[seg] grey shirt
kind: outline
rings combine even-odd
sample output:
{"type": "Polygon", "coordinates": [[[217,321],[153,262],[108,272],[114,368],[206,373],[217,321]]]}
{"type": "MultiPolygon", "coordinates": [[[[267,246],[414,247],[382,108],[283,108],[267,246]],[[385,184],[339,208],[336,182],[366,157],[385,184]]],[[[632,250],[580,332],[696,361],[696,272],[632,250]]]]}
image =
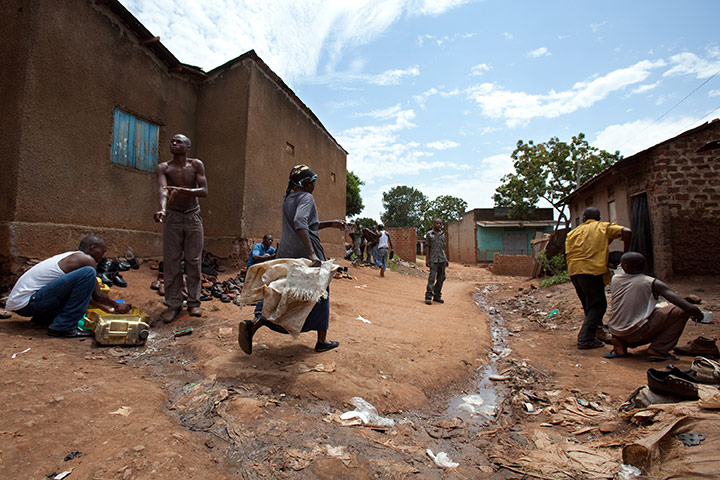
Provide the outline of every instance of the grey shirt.
{"type": "Polygon", "coordinates": [[[445,236],[443,231],[437,232],[433,229],[426,234],[425,239],[429,249],[429,263],[447,263],[447,258],[445,252],[445,236]]]}
{"type": "Polygon", "coordinates": [[[321,261],[327,260],[318,235],[319,225],[319,218],[313,195],[303,191],[296,191],[288,194],[283,203],[282,212],[282,237],[277,251],[276,258],[309,258],[309,254],[305,248],[295,230],[308,230],[314,252],[321,261]]]}

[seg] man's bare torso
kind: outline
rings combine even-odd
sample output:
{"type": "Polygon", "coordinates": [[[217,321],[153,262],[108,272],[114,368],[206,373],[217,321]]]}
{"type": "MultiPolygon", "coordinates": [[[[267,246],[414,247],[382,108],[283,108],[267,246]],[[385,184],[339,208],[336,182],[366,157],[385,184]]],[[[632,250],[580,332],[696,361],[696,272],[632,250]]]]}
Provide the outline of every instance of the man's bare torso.
{"type": "MultiPolygon", "coordinates": [[[[172,186],[190,188],[198,188],[197,176],[201,171],[198,165],[200,160],[193,158],[187,158],[185,162],[182,166],[173,161],[166,162],[159,165],[158,168],[164,171],[168,186],[172,186]]],[[[198,197],[185,194],[181,192],[176,192],[168,197],[168,207],[177,210],[189,210],[199,205],[198,197]]]]}

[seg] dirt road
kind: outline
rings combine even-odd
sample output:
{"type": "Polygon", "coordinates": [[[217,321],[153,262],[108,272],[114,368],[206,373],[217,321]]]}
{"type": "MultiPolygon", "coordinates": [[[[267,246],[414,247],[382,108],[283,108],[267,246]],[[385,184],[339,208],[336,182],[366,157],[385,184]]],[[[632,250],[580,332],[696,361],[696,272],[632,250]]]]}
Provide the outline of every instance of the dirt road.
{"type": "MultiPolygon", "coordinates": [[[[526,413],[527,392],[557,406],[572,396],[596,402],[602,409],[601,419],[616,425],[604,438],[621,442],[632,428],[618,421],[613,411],[644,378],[648,364],[641,358],[606,361],[598,350],[581,352],[574,348],[575,329],[582,319],[570,285],[534,290],[535,283],[511,277],[497,277],[478,267],[452,264],[444,291],[445,304],[424,305],[425,273],[409,268],[380,277],[375,269],[350,267],[351,279],[334,279],[331,284],[331,320],[329,338],[340,341],[339,349],[319,354],[313,352],[314,333],[302,334],[298,340],[263,329],[256,334],[253,356],[245,355],[237,345],[237,322],[251,317],[253,309],[214,301],[204,303],[205,315],[200,319],[184,316],[172,324],[156,326],[145,348],[101,348],[91,341],[56,339],[17,316],[0,322],[3,415],[0,421],[0,478],[41,478],[72,469],[68,479],[283,478],[452,478],[521,478],[524,466],[514,460],[538,444],[536,432],[542,430],[555,440],[571,438],[581,425],[597,425],[600,419],[566,418],[554,424],[550,408],[539,416],[526,413]],[[477,392],[488,364],[507,378],[490,387],[499,397],[497,417],[467,416],[451,407],[463,395],[477,392]],[[339,414],[354,409],[352,397],[361,397],[396,424],[391,428],[344,426],[339,414]],[[426,451],[446,452],[457,468],[439,468],[426,451]],[[193,335],[174,338],[173,329],[192,325],[193,335]]],[[[111,293],[154,315],[162,310],[161,298],[149,286],[156,274],[145,265],[125,274],[128,289],[113,288],[111,293]]],[[[717,325],[688,326],[685,337],[718,335],[717,325]]],[[[710,304],[719,304],[717,281],[711,286],[703,279],[710,304]]],[[[698,284],[691,281],[677,289],[684,294],[693,293],[698,284]]]]}

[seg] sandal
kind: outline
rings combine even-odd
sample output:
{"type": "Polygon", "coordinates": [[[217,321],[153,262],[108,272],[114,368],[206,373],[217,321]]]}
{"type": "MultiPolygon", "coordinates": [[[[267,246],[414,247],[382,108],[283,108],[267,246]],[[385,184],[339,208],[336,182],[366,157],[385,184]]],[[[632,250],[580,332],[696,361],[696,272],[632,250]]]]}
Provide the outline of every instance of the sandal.
{"type": "Polygon", "coordinates": [[[239,323],[238,332],[238,342],[243,352],[249,355],[252,354],[252,335],[253,322],[250,320],[244,320],[239,323]]]}
{"type": "Polygon", "coordinates": [[[605,358],[612,359],[619,358],[630,357],[634,356],[631,353],[627,352],[624,354],[620,354],[616,353],[613,349],[613,351],[603,354],[604,359],[605,358]]]}
{"type": "Polygon", "coordinates": [[[339,346],[339,342],[335,341],[328,341],[330,342],[326,342],[320,343],[321,342],[316,343],[315,350],[315,351],[319,353],[328,351],[338,347],[339,346]]]}

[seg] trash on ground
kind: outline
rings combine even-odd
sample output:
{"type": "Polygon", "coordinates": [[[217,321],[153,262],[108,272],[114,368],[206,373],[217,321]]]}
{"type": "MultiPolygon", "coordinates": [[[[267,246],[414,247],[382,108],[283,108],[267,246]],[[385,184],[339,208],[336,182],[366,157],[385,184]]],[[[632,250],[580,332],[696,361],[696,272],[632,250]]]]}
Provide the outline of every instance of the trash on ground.
{"type": "Polygon", "coordinates": [[[395,421],[389,418],[381,417],[374,406],[360,397],[353,397],[350,402],[357,408],[355,410],[346,412],[340,415],[340,420],[345,421],[350,421],[350,423],[343,422],[343,424],[348,426],[353,425],[358,425],[357,420],[360,420],[361,424],[371,427],[392,427],[395,425],[395,421]]]}
{"type": "Polygon", "coordinates": [[[27,352],[32,348],[30,347],[29,347],[24,350],[20,352],[14,353],[11,357],[11,359],[13,359],[17,357],[19,355],[27,352]]]}
{"type": "Polygon", "coordinates": [[[316,372],[320,372],[329,373],[334,372],[336,368],[334,363],[326,365],[322,364],[318,364],[313,367],[309,367],[306,365],[301,363],[295,368],[299,373],[316,372]]]}
{"type": "Polygon", "coordinates": [[[446,468],[455,468],[459,466],[459,463],[453,462],[448,456],[445,452],[439,452],[435,455],[430,449],[426,449],[427,454],[433,461],[437,465],[446,468]]]}
{"type": "Polygon", "coordinates": [[[132,408],[128,406],[122,406],[115,411],[108,413],[111,415],[121,415],[126,417],[130,415],[132,408]]]}
{"type": "Polygon", "coordinates": [[[193,328],[191,327],[188,327],[180,329],[176,330],[175,329],[173,333],[175,337],[178,337],[192,334],[193,332],[193,328]]]}
{"type": "Polygon", "coordinates": [[[66,462],[71,460],[82,455],[83,454],[79,451],[74,451],[70,453],[64,458],[64,461],[67,461],[66,462]]]}
{"type": "Polygon", "coordinates": [[[631,465],[622,464],[620,471],[616,473],[615,478],[618,480],[630,480],[633,478],[641,477],[643,472],[639,469],[631,465]]]}
{"type": "Polygon", "coordinates": [[[365,284],[361,285],[358,285],[354,286],[354,288],[363,289],[367,288],[367,285],[365,284]]]}
{"type": "Polygon", "coordinates": [[[56,475],[51,479],[54,480],[61,480],[65,478],[69,475],[70,475],[73,470],[74,469],[70,469],[70,470],[65,471],[56,475]]]}
{"type": "Polygon", "coordinates": [[[365,323],[369,324],[373,323],[372,322],[366,319],[360,315],[358,315],[357,318],[357,320],[359,320],[365,323]]]}

